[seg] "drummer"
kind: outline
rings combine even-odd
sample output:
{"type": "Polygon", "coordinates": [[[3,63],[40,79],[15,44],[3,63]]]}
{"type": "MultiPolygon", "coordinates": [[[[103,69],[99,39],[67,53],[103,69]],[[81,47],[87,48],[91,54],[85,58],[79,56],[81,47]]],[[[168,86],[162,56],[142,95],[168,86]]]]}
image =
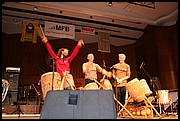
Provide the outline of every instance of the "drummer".
{"type": "Polygon", "coordinates": [[[130,69],[130,65],[129,65],[125,62],[126,56],[126,55],[122,53],[118,55],[119,62],[116,64],[112,66],[112,70],[113,68],[112,73],[114,74],[112,74],[114,79],[118,82],[113,84],[115,88],[117,85],[117,96],[118,96],[117,98],[124,106],[125,102],[126,94],[126,90],[125,86],[127,83],[127,79],[131,78],[130,77],[131,72],[130,69]]]}
{"type": "Polygon", "coordinates": [[[70,64],[74,58],[75,58],[78,53],[80,49],[84,44],[84,41],[81,39],[79,40],[72,53],[69,57],[67,57],[69,53],[68,54],[69,50],[67,48],[63,48],[59,49],[58,54],[57,52],[57,56],[54,52],[46,36],[42,36],[41,39],[45,46],[48,52],[52,58],[53,59],[55,60],[56,72],[60,73],[61,79],[66,75],[68,75],[68,78],[69,82],[67,82],[67,80],[63,83],[65,83],[63,87],[65,89],[72,89],[73,86],[75,89],[75,86],[73,78],[71,74],[70,73],[70,64]]]}
{"type": "Polygon", "coordinates": [[[104,69],[97,64],[93,62],[94,60],[94,55],[91,53],[90,52],[87,56],[88,62],[83,63],[82,68],[83,72],[85,75],[85,85],[87,85],[89,83],[96,82],[93,80],[97,80],[97,72],[103,73],[102,74],[107,76],[108,77],[112,77],[112,76],[111,72],[109,72],[104,69]]]}

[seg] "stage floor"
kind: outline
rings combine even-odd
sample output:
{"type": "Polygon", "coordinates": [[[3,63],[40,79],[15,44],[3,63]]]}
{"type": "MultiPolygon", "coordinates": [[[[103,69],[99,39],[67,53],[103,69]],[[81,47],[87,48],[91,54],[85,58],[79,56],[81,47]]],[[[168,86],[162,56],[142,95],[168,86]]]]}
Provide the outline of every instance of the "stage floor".
{"type": "MultiPolygon", "coordinates": [[[[4,114],[6,113],[2,114],[2,119],[40,119],[40,114],[19,114],[21,115],[17,114],[4,114]]],[[[178,119],[178,115],[171,114],[169,115],[161,115],[164,117],[160,118],[159,116],[155,116],[149,119],[178,119]]],[[[125,117],[127,118],[121,117],[117,117],[117,119],[133,119],[130,117],[125,117]]],[[[142,117],[137,117],[134,119],[146,119],[148,118],[142,117]]]]}

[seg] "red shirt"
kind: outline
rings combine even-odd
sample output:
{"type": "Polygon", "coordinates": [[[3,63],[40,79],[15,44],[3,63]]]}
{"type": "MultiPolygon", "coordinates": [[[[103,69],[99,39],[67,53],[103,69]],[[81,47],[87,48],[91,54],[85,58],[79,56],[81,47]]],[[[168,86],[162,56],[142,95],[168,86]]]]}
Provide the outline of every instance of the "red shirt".
{"type": "Polygon", "coordinates": [[[78,53],[80,49],[80,46],[78,45],[76,45],[71,55],[68,57],[64,59],[64,63],[63,60],[56,55],[53,50],[49,42],[46,42],[45,45],[48,51],[48,52],[52,58],[59,58],[55,60],[56,72],[58,72],[59,73],[61,77],[63,77],[63,73],[64,71],[68,71],[70,74],[70,65],[71,61],[75,58],[78,53]]]}

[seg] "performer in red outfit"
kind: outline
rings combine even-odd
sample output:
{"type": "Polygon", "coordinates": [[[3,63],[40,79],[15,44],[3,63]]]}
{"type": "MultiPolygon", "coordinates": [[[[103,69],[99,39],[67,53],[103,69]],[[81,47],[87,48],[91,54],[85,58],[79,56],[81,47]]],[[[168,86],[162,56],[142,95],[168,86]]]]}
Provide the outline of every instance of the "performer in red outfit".
{"type": "Polygon", "coordinates": [[[43,36],[42,35],[41,39],[44,44],[47,49],[48,52],[53,59],[55,59],[56,72],[60,73],[61,79],[66,75],[66,79],[69,79],[67,80],[69,81],[65,80],[64,84],[63,89],[72,89],[71,85],[72,86],[75,87],[75,86],[74,82],[73,77],[70,73],[70,64],[74,58],[75,58],[78,53],[80,49],[84,44],[84,41],[81,39],[79,40],[72,53],[69,57],[67,57],[68,55],[69,50],[67,48],[63,48],[59,49],[58,53],[56,54],[58,55],[56,55],[51,46],[49,42],[48,41],[47,37],[43,36]]]}

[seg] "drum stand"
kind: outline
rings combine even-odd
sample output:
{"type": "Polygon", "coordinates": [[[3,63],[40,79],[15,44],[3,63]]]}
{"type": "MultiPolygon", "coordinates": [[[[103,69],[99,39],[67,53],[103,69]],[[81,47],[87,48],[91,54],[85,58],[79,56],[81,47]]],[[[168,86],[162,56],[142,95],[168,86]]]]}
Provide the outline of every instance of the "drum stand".
{"type": "MultiPolygon", "coordinates": [[[[144,101],[145,103],[147,108],[149,106],[150,104],[150,106],[156,113],[159,117],[162,117],[158,112],[147,98],[145,95],[144,98],[145,96],[144,101]],[[148,106],[148,104],[149,104],[149,105],[148,106]]],[[[124,107],[127,105],[129,101],[132,97],[130,96],[127,101],[124,105],[124,107]]],[[[120,114],[123,110],[123,107],[118,113],[119,116],[120,114]]]]}
{"type": "MultiPolygon", "coordinates": [[[[128,114],[134,119],[134,116],[124,107],[126,106],[124,106],[119,102],[115,96],[114,94],[114,99],[117,103],[118,104],[123,108],[121,109],[125,109],[128,114]]],[[[94,81],[98,84],[104,89],[104,86],[98,82],[98,81],[94,79],[94,81]]]]}
{"type": "Polygon", "coordinates": [[[145,100],[144,101],[147,107],[149,102],[150,105],[154,110],[159,117],[162,117],[154,107],[151,103],[147,98],[145,95],[145,100]]]}
{"type": "Polygon", "coordinates": [[[60,88],[60,90],[63,90],[63,86],[65,81],[67,81],[69,84],[72,90],[75,90],[71,83],[69,81],[66,77],[67,76],[67,72],[65,70],[64,74],[64,78],[63,76],[62,81],[60,88]]]}

